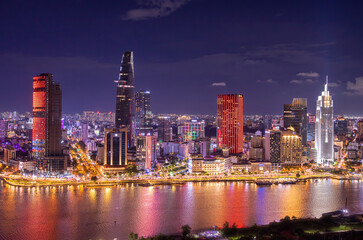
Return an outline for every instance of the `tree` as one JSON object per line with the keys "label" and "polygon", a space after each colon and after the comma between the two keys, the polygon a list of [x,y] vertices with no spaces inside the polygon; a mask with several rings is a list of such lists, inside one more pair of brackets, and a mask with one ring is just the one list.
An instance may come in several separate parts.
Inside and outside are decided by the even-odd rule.
{"label": "tree", "polygon": [[125,172],[131,176],[136,175],[134,174],[138,173],[138,171],[136,165],[131,164],[127,166],[125,170]]}
{"label": "tree", "polygon": [[187,237],[191,232],[191,227],[188,225],[184,225],[180,228],[182,229],[182,233],[183,239],[186,239]]}
{"label": "tree", "polygon": [[132,231],[129,235],[129,240],[137,240],[138,238],[138,234],[137,234],[133,232]]}

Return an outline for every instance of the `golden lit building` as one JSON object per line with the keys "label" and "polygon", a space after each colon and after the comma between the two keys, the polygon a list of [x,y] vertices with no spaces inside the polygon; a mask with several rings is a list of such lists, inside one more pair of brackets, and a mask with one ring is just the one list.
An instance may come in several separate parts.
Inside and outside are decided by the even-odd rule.
{"label": "golden lit building", "polygon": [[296,134],[293,128],[291,127],[286,131],[282,131],[281,138],[280,148],[281,154],[281,162],[282,166],[301,166],[302,158],[302,149],[303,151],[301,135],[300,137],[297,133]]}

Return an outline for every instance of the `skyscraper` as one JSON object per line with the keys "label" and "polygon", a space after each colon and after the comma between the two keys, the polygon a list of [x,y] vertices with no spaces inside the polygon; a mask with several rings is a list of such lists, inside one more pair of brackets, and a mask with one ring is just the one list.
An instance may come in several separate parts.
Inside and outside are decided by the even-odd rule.
{"label": "skyscraper", "polygon": [[228,148],[230,153],[241,153],[243,150],[243,95],[239,94],[228,94],[224,95],[218,95],[217,98],[217,146],[220,148]]}
{"label": "skyscraper", "polygon": [[316,112],[315,133],[315,147],[317,151],[317,164],[329,165],[333,163],[334,159],[334,136],[333,113],[333,101],[331,96],[328,90],[328,77],[326,77],[326,82],[323,93],[318,97],[317,104]]}
{"label": "skyscraper", "polygon": [[162,116],[158,117],[158,140],[164,142],[168,142],[172,140],[172,130],[170,121],[170,117],[166,116]]}
{"label": "skyscraper", "polygon": [[138,91],[136,94],[135,101],[136,109],[135,124],[135,128],[136,136],[143,136],[152,135],[153,128],[152,123],[151,103],[150,102],[150,92],[148,91]]}
{"label": "skyscraper", "polygon": [[129,51],[123,54],[122,61],[120,69],[119,79],[115,81],[117,84],[116,107],[115,120],[115,124],[116,128],[128,128],[128,142],[130,146],[133,145],[134,134],[134,122],[133,124],[135,113],[135,104],[134,81],[134,67],[133,52]]}
{"label": "skyscraper", "polygon": [[64,169],[65,165],[61,147],[62,130],[61,129],[62,105],[62,95],[59,83],[53,83],[52,74],[47,73],[43,73],[34,77],[33,78],[33,121],[32,144],[32,155],[36,161],[37,168],[41,170],[46,169],[50,171],[59,171]]}
{"label": "skyscraper", "polygon": [[285,128],[292,127],[295,129],[296,133],[302,137],[302,144],[305,146],[307,143],[307,128],[308,124],[307,117],[307,99],[305,98],[294,98],[292,104],[284,104],[284,126]]}

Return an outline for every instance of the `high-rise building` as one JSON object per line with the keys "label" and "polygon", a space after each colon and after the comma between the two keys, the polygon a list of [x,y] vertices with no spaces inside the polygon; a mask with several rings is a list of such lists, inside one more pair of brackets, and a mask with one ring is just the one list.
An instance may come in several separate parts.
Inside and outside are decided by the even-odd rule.
{"label": "high-rise building", "polygon": [[220,148],[224,148],[228,149],[230,153],[239,153],[243,152],[243,95],[239,94],[228,94],[224,95],[218,95],[217,98],[217,146]]}
{"label": "high-rise building", "polygon": [[115,118],[115,124],[116,128],[128,128],[128,143],[130,146],[133,145],[134,133],[135,100],[134,83],[134,60],[132,51],[128,51],[123,54],[122,61],[120,69],[119,79],[115,81],[117,84],[116,107]]}
{"label": "high-rise building", "polygon": [[334,122],[334,134],[339,136],[343,134],[344,138],[348,131],[348,122],[345,118],[341,117],[338,117]]}
{"label": "high-rise building", "polygon": [[333,101],[331,96],[328,90],[328,77],[326,77],[326,82],[323,93],[318,97],[317,104],[316,112],[315,135],[315,147],[317,151],[317,164],[329,165],[333,163],[334,159],[334,136],[333,113]]}
{"label": "high-rise building", "polygon": [[137,149],[136,155],[137,159],[142,161],[144,164],[144,169],[146,170],[150,170],[156,158],[156,142],[154,136],[148,135],[146,136],[137,136],[136,151]]}
{"label": "high-rise building", "polygon": [[184,124],[183,129],[181,133],[183,140],[186,142],[194,140],[197,138],[204,138],[205,136],[205,122],[203,121],[192,120],[190,121],[185,121]]}
{"label": "high-rise building", "polygon": [[251,145],[249,151],[249,160],[265,160],[265,152],[264,145],[265,139],[260,135],[256,135],[252,137],[250,143]]}
{"label": "high-rise building", "polygon": [[150,91],[138,91],[136,94],[135,101],[136,109],[135,124],[135,128],[136,136],[143,136],[152,135],[153,130],[152,119],[151,105],[150,96]]}
{"label": "high-rise building", "polygon": [[104,164],[108,166],[126,166],[127,164],[127,137],[128,131],[126,128],[120,129],[115,128],[117,129],[105,129],[104,146]]}
{"label": "high-rise building", "polygon": [[360,137],[363,138],[363,120],[359,120],[361,121],[358,121],[357,126],[358,132],[358,136],[362,136]]}
{"label": "high-rise building", "polygon": [[62,153],[61,145],[62,133],[61,125],[62,109],[62,95],[60,87],[60,84],[53,82],[52,74],[47,73],[43,73],[34,77],[33,78],[33,115],[32,150],[32,155],[36,162],[36,166],[38,170],[61,171],[65,169],[65,159]]}
{"label": "high-rise building", "polygon": [[81,139],[85,144],[86,146],[88,142],[88,124],[86,123],[82,123],[81,128]]}
{"label": "high-rise building", "polygon": [[279,168],[281,164],[281,131],[279,130],[273,130],[269,131],[269,139],[270,147],[269,145],[270,152],[269,156],[272,164],[273,169],[279,169]]}
{"label": "high-rise building", "polygon": [[315,139],[315,115],[309,114],[308,115],[308,119],[307,136],[307,141],[310,142]]}
{"label": "high-rise building", "polygon": [[302,157],[302,149],[303,151],[302,143],[302,139],[300,135],[299,136],[291,126],[287,131],[282,131],[281,138],[280,148],[281,154],[281,164],[284,166],[299,166],[301,165]]}
{"label": "high-rise building", "polygon": [[295,129],[296,133],[302,137],[302,144],[305,146],[307,143],[307,129],[308,125],[307,112],[307,99],[305,98],[294,98],[292,104],[284,104],[284,126],[285,128],[292,127]]}
{"label": "high-rise building", "polygon": [[7,134],[7,130],[6,121],[1,119],[0,120],[0,142],[4,141],[5,138]]}
{"label": "high-rise building", "polygon": [[158,117],[158,140],[164,142],[168,142],[172,140],[172,130],[170,121],[170,117],[166,116],[162,116]]}

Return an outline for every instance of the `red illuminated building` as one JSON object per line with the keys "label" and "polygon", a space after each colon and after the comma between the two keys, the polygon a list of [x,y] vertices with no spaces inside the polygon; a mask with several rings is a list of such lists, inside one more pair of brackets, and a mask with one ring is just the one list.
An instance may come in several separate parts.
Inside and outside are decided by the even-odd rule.
{"label": "red illuminated building", "polygon": [[61,92],[60,85],[52,81],[52,74],[44,73],[33,77],[33,121],[32,144],[32,156],[36,161],[38,170],[43,170],[56,171],[64,169],[64,158],[62,154],[61,143],[61,120],[62,114],[61,105]]}
{"label": "red illuminated building", "polygon": [[228,148],[230,153],[241,153],[243,150],[243,95],[239,94],[228,94],[224,95],[218,95],[217,98],[217,144],[218,148]]}

